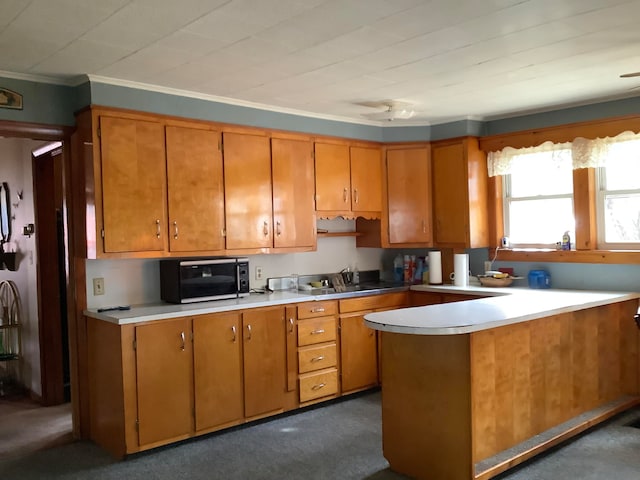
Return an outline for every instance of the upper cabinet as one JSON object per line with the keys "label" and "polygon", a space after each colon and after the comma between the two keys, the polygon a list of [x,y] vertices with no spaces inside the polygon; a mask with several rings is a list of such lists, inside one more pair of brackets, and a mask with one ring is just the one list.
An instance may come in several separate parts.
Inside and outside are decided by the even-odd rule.
{"label": "upper cabinet", "polygon": [[252,250],[257,253],[273,249],[310,250],[315,248],[315,220],[313,198],[313,164],[311,142],[305,139],[285,138],[271,138],[265,135],[223,132],[224,155],[224,170],[226,225],[226,248],[231,251]]}
{"label": "upper cabinet", "polygon": [[314,179],[313,146],[310,140],[283,138],[271,138],[271,150],[273,194],[273,218],[275,225],[274,248],[291,248],[302,247],[315,248],[316,242],[316,227],[314,203]]}
{"label": "upper cabinet", "polygon": [[344,143],[315,142],[315,174],[316,208],[318,215],[323,218],[332,218],[338,216],[349,218],[354,218],[359,216],[367,218],[380,218],[382,195],[381,189],[382,177],[380,148],[373,147],[350,146]]}
{"label": "upper cabinet", "polygon": [[477,137],[466,137],[465,138],[432,143],[433,207],[435,245],[440,247],[461,248],[470,248],[485,247],[489,246],[487,192],[488,178],[486,154],[479,149]]}
{"label": "upper cabinet", "polygon": [[385,150],[385,159],[383,165],[383,213],[380,221],[357,218],[356,229],[362,235],[356,238],[356,246],[367,247],[404,248],[422,248],[432,246],[431,170],[430,159],[430,149],[428,144],[414,144],[388,146]]}
{"label": "upper cabinet", "polygon": [[225,207],[227,234],[226,244],[228,249],[259,249],[273,247],[272,192],[270,138],[265,135],[223,132],[224,156]]}
{"label": "upper cabinet", "polygon": [[224,226],[224,194],[222,158],[220,144],[221,140],[219,131],[173,126],[166,126],[167,173],[169,217],[169,250],[173,252],[221,251],[225,249]]}
{"label": "upper cabinet", "polygon": [[103,115],[96,119],[99,161],[90,166],[94,168],[96,243],[102,241],[102,252],[119,254],[131,252],[161,252],[167,248],[166,178],[164,129],[162,123],[131,118],[121,118]]}

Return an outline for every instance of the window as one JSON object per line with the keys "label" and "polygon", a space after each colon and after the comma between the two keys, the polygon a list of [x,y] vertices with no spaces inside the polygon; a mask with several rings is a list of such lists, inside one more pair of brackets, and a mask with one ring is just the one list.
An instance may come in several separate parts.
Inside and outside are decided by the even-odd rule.
{"label": "window", "polygon": [[610,146],[603,166],[597,169],[597,189],[598,193],[597,202],[598,248],[611,250],[640,249],[640,140],[631,140],[615,143]]}
{"label": "window", "polygon": [[564,232],[568,230],[574,239],[573,179],[570,149],[534,152],[524,154],[512,159],[508,174],[503,175],[505,236],[509,237],[510,244],[515,247],[534,248],[555,248],[557,242],[561,241]]}

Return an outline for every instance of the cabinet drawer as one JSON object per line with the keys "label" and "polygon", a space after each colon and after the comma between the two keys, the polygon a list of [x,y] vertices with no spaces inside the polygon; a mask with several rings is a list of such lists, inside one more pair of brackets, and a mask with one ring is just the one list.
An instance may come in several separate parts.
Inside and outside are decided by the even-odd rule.
{"label": "cabinet drawer", "polygon": [[408,292],[395,292],[397,293],[392,293],[353,298],[351,299],[340,300],[340,313],[344,313],[393,307],[399,307],[408,305]]}
{"label": "cabinet drawer", "polygon": [[298,305],[298,318],[302,319],[329,316],[337,314],[338,308],[337,301],[318,301],[316,302],[310,302]]}
{"label": "cabinet drawer", "polygon": [[326,342],[332,341],[336,341],[336,321],[335,317],[322,317],[322,318],[302,320],[298,321],[298,346],[302,346]]}
{"label": "cabinet drawer", "polygon": [[311,374],[307,374],[300,377],[300,387],[299,391],[300,397],[300,402],[304,402],[331,395],[337,394],[338,390],[338,378],[337,369],[331,369]]}
{"label": "cabinet drawer", "polygon": [[298,355],[298,363],[299,373],[305,373],[332,367],[336,366],[337,353],[336,344],[333,344],[310,347],[306,347],[299,350]]}

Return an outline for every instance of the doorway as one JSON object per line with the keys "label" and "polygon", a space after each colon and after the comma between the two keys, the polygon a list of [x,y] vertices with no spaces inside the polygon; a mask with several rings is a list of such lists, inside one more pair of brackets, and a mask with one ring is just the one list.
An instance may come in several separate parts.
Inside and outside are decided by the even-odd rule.
{"label": "doorway", "polygon": [[[24,153],[20,155],[21,162],[31,164],[31,176],[24,179],[27,184],[31,181],[33,188],[33,210],[29,219],[19,219],[15,225],[15,234],[27,239],[29,225],[22,225],[30,221],[35,225],[33,229],[32,250],[35,255],[21,257],[25,269],[29,267],[36,272],[28,276],[32,325],[29,353],[31,365],[40,367],[40,374],[34,369],[26,387],[28,391],[36,393],[36,399],[40,405],[56,405],[71,401],[71,395],[68,311],[75,312],[74,285],[68,283],[73,266],[67,261],[70,256],[67,220],[68,194],[64,187],[69,185],[68,179],[69,159],[66,146],[72,130],[67,127],[53,126],[0,120],[0,136],[17,142],[25,140],[40,142],[58,142],[32,151],[25,141]],[[39,382],[42,392],[35,391]]]}

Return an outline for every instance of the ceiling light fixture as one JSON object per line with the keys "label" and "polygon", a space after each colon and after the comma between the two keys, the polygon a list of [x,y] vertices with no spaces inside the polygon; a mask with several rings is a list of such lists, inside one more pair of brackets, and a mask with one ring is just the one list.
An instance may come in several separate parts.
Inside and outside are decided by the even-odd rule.
{"label": "ceiling light fixture", "polygon": [[622,74],[621,73],[620,78],[629,78],[640,77],[640,71],[636,72]]}
{"label": "ceiling light fixture", "polygon": [[409,104],[397,102],[386,102],[376,105],[372,104],[366,105],[369,106],[386,107],[385,111],[363,114],[363,116],[373,120],[385,121],[404,120],[411,118],[415,115],[415,111],[409,107]]}

